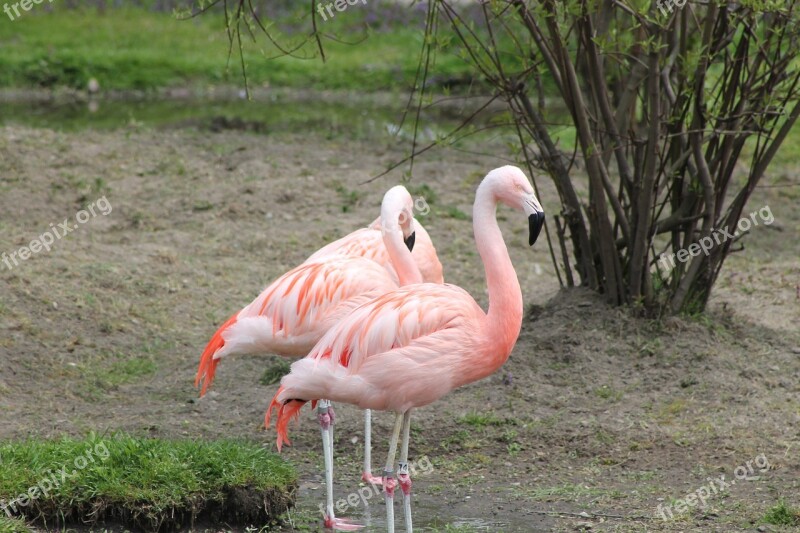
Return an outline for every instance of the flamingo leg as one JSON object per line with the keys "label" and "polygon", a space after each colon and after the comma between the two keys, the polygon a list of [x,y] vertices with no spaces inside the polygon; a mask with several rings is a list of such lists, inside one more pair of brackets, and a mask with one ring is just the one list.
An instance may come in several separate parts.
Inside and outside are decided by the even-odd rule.
{"label": "flamingo leg", "polygon": [[388,533],[394,533],[394,491],[398,483],[394,478],[394,473],[393,469],[398,442],[403,423],[403,414],[397,412],[394,427],[389,446],[389,452],[383,474],[383,485],[386,503],[387,523]]}
{"label": "flamingo leg", "polygon": [[320,400],[317,407],[317,416],[320,423],[323,446],[323,455],[325,467],[326,487],[326,494],[325,523],[327,527],[329,520],[333,518],[333,489],[332,485],[333,479],[332,450],[332,442],[330,436],[331,417],[329,412],[330,404],[327,400]]}
{"label": "flamingo leg", "polygon": [[382,482],[381,477],[375,476],[371,473],[371,410],[367,409],[365,412],[364,439],[364,466],[362,476],[363,481],[373,485],[380,485]]}
{"label": "flamingo leg", "polygon": [[330,449],[329,453],[330,457],[331,471],[332,473],[333,463],[333,457],[334,437],[335,415],[334,408],[333,410],[332,402],[328,401],[328,411],[330,418],[330,422],[328,430],[328,436],[330,444]]}
{"label": "flamingo leg", "polygon": [[362,526],[354,524],[347,520],[335,517],[333,503],[333,424],[335,419],[335,415],[331,403],[327,400],[320,400],[317,407],[317,414],[321,429],[321,433],[323,444],[323,454],[325,466],[326,490],[326,506],[324,514],[324,527],[338,530],[348,531],[360,529]]}
{"label": "flamingo leg", "polygon": [[409,472],[408,463],[408,453],[410,434],[410,424],[411,420],[410,416],[411,410],[407,410],[403,416],[403,432],[400,456],[397,475],[399,484],[403,493],[404,509],[404,517],[407,533],[413,533],[412,517],[411,510],[411,488],[412,484]]}

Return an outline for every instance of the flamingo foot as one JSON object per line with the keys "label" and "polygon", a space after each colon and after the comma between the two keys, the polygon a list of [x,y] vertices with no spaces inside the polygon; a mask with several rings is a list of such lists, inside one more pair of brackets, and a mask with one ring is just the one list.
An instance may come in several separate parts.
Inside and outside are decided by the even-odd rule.
{"label": "flamingo foot", "polygon": [[376,485],[380,486],[384,483],[381,477],[373,475],[368,471],[363,471],[361,480],[372,485]]}
{"label": "flamingo foot", "polygon": [[335,531],[356,531],[361,529],[365,526],[355,523],[351,520],[343,518],[338,518],[334,516],[325,515],[324,520],[324,527],[327,529],[331,529]]}

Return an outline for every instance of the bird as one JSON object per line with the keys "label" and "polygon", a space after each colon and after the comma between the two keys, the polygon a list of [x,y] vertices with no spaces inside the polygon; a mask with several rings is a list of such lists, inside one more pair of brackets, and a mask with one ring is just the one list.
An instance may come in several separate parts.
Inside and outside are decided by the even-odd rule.
{"label": "bird", "polygon": [[[262,291],[258,297],[224,323],[212,337],[202,354],[194,385],[202,386],[200,395],[204,395],[214,378],[217,366],[222,358],[232,355],[272,353],[284,356],[302,356],[307,354],[324,333],[353,308],[403,284],[422,282],[422,267],[428,272],[429,279],[442,283],[442,268],[427,232],[413,217],[413,201],[405,186],[395,186],[387,191],[383,198],[380,217],[367,228],[360,229],[320,250],[303,263],[281,276]],[[365,414],[364,467],[361,479],[373,483],[380,483],[382,479],[371,474],[371,412],[367,410]],[[319,416],[324,438],[332,443],[332,427],[334,412],[329,403],[322,402]],[[422,248],[422,252],[415,257],[412,250]],[[332,462],[332,451],[325,457]]]}
{"label": "bird", "polygon": [[[353,310],[324,335],[306,357],[294,362],[271,401],[264,421],[269,428],[271,416],[276,413],[277,445],[279,451],[284,443],[289,444],[288,425],[305,403],[323,398],[368,409],[395,412],[395,421],[382,480],[387,503],[387,522],[390,533],[394,531],[394,491],[398,482],[403,492],[406,530],[412,532],[411,501],[411,481],[407,467],[411,411],[430,404],[457,388],[489,376],[506,362],[520,333],[523,309],[521,289],[496,219],[496,205],[502,203],[527,214],[529,227],[529,246],[534,244],[544,223],[544,212],[526,175],[517,167],[505,166],[490,171],[477,188],[473,209],[474,239],[484,266],[489,297],[488,312],[484,311],[468,292],[456,285],[423,283],[404,286],[383,294]],[[401,431],[402,441],[396,481],[394,477],[394,460]],[[326,522],[333,517],[332,500],[328,499]]]}
{"label": "bird", "polygon": [[[394,288],[398,285],[416,281],[423,270],[428,273],[428,281],[443,283],[442,268],[431,240],[424,228],[413,217],[413,202],[405,186],[395,186],[384,194],[380,217],[368,227],[360,229],[320,249],[301,264],[282,275],[265,288],[251,303],[230,317],[214,334],[203,352],[195,381],[197,387],[202,382],[201,396],[205,393],[215,377],[216,367],[221,359],[230,355],[271,353],[289,357],[305,356],[319,339],[355,301]],[[403,241],[411,253],[412,262],[402,245]]]}
{"label": "bird", "polygon": [[[272,353],[287,357],[300,357],[306,355],[326,329],[318,310],[310,320],[299,324],[299,314],[291,312],[290,298],[299,296],[297,290],[281,293],[281,288],[289,289],[301,278],[312,284],[314,290],[319,291],[326,286],[318,284],[320,280],[337,281],[347,271],[353,273],[358,266],[373,272],[374,265],[358,261],[346,261],[347,257],[366,258],[383,267],[395,285],[401,284],[381,224],[385,211],[387,218],[397,220],[403,227],[406,244],[424,281],[443,284],[442,266],[427,230],[413,217],[413,202],[406,188],[400,185],[387,190],[381,205],[381,216],[366,228],[361,228],[319,249],[301,264],[282,275],[261,292],[255,300],[225,321],[211,338],[203,352],[195,381],[195,387],[202,383],[201,397],[213,381],[219,360],[229,355]],[[355,278],[355,285],[342,287],[343,294],[335,294],[340,300],[324,299],[314,304],[317,310],[323,305],[328,314],[336,315],[332,310],[344,298],[376,289],[378,281],[362,285],[357,283],[364,280]],[[269,324],[268,315],[277,321],[286,320],[281,336],[272,336],[272,327],[279,324]],[[386,277],[379,273],[379,282],[385,281]],[[407,264],[407,275],[414,268]],[[318,298],[324,293],[311,292]],[[259,329],[260,324],[266,324],[265,328]],[[281,309],[276,309],[281,304],[285,306]]]}

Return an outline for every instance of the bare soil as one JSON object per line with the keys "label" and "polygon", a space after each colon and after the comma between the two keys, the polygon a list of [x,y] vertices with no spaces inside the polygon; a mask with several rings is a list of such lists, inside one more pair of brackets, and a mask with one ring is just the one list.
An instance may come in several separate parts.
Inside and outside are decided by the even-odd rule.
{"label": "bare soil", "polygon": [[[255,296],[272,279],[324,244],[375,219],[382,192],[400,178],[395,174],[364,186],[362,182],[402,155],[406,146],[309,134],[149,130],[134,125],[121,131],[64,133],[18,127],[0,128],[0,251],[9,254],[103,196],[114,210],[97,216],[11,270],[0,265],[0,438],[49,437],[121,430],[141,435],[202,438],[241,436],[274,446],[274,429],[263,428],[263,415],[277,385],[262,385],[261,376],[276,364],[273,357],[255,357],[224,360],[210,394],[200,400],[192,384],[200,352],[218,325]],[[433,470],[415,479],[415,519],[419,530],[474,531],[793,531],[793,527],[762,524],[764,513],[783,499],[789,506],[800,507],[800,332],[800,219],[797,189],[765,188],[758,190],[750,206],[770,206],[776,222],[754,228],[742,252],[729,259],[708,314],[696,319],[645,320],[605,305],[600,297],[581,289],[559,291],[544,238],[531,250],[525,245],[525,220],[501,208],[501,223],[529,308],[519,341],[507,365],[494,376],[454,392],[443,401],[414,413],[411,460],[430,459]],[[505,162],[501,159],[444,150],[418,161],[411,186],[428,185],[434,213],[422,219],[439,250],[447,281],[461,285],[486,305],[483,271],[473,244],[469,214],[475,185],[486,171]],[[317,530],[324,491],[318,427],[310,410],[305,410],[284,455],[298,467],[301,483],[297,507],[284,530]],[[362,439],[360,412],[340,404],[336,426],[337,498],[359,489]],[[384,509],[378,496],[343,513],[381,530]],[[674,501],[708,487],[723,475],[732,484],[681,514]],[[378,413],[375,418],[374,469],[381,465],[392,416]],[[542,203],[551,214],[557,210],[557,196],[545,178],[538,178]],[[672,505],[672,519],[662,521],[656,507]],[[767,463],[740,478],[742,468]],[[776,172],[796,175],[798,168],[783,168]]]}

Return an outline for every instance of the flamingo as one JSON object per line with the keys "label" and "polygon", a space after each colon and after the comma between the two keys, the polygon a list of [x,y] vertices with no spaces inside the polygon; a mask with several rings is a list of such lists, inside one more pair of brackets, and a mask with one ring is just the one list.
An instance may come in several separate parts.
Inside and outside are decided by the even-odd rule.
{"label": "flamingo", "polygon": [[422,280],[443,283],[442,268],[427,232],[413,217],[413,201],[404,186],[394,186],[384,195],[380,217],[368,227],[357,230],[317,251],[302,264],[282,275],[261,292],[252,302],[229,318],[212,337],[202,355],[195,382],[197,387],[202,381],[202,396],[213,381],[219,360],[229,355],[270,353],[298,357],[306,355],[319,339],[358,298],[367,301],[371,293],[388,291],[399,285],[417,282],[423,271],[428,273]]}
{"label": "flamingo", "polygon": [[[478,187],[473,208],[474,237],[485,271],[489,295],[488,313],[484,311],[466,291],[455,285],[426,283],[405,286],[383,294],[352,311],[327,332],[306,357],[293,363],[289,374],[285,375],[268,409],[265,422],[268,427],[273,410],[277,413],[277,447],[288,444],[288,424],[306,402],[322,398],[352,404],[364,409],[394,411],[396,417],[382,480],[386,499],[388,531],[394,532],[394,490],[399,482],[404,496],[404,513],[407,532],[412,532],[411,503],[411,481],[408,471],[408,452],[411,410],[430,404],[454,389],[489,376],[503,365],[511,353],[520,332],[523,307],[521,289],[496,219],[496,204],[501,202],[526,214],[529,221],[529,245],[534,245],[544,221],[544,212],[525,174],[517,167],[505,166],[489,172]],[[396,482],[394,478],[394,460],[401,430],[402,441]],[[328,496],[328,512],[332,514],[332,498]]]}
{"label": "flamingo", "polygon": [[[326,331],[351,310],[381,294],[405,284],[423,282],[421,270],[425,270],[430,280],[442,283],[442,268],[427,232],[413,217],[413,201],[405,187],[397,186],[387,191],[382,202],[381,217],[371,225],[334,242],[315,253],[304,263],[284,274],[267,287],[256,299],[225,322],[213,336],[203,352],[195,381],[195,387],[202,383],[201,396],[205,394],[214,377],[218,362],[228,355],[274,353],[285,356],[305,356]],[[362,480],[380,484],[381,478],[371,475],[371,414],[368,409],[365,413],[365,453]],[[334,412],[328,401],[320,405],[320,422],[323,427],[323,435],[332,447],[332,426]],[[415,257],[412,248],[422,250]],[[332,452],[326,459],[332,460]]]}

